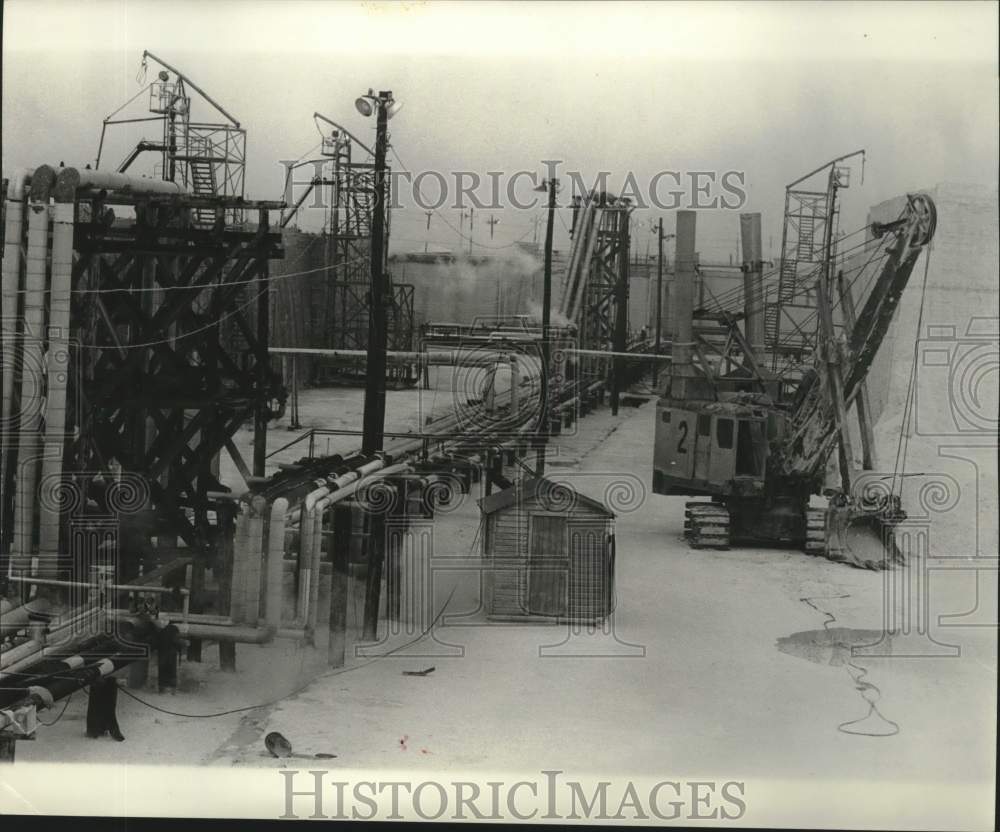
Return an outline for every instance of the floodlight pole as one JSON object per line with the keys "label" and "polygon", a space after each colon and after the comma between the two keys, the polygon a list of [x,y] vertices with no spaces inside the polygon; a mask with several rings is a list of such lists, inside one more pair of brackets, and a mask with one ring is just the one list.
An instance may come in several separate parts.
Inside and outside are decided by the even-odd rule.
{"label": "floodlight pole", "polygon": [[385,195],[388,106],[392,100],[391,91],[381,91],[375,100],[377,117],[374,179],[375,201],[372,218],[369,332],[363,423],[362,451],[369,454],[382,449],[384,436],[386,354],[387,329],[384,237],[386,200]]}
{"label": "floodlight pole", "polygon": [[[663,242],[674,235],[663,235],[663,220],[661,216],[658,223],[658,256],[657,279],[656,319],[655,334],[655,354],[659,355],[661,348],[662,314],[662,307],[663,289],[662,285],[663,273]],[[655,361],[653,369],[653,385],[655,389],[658,384],[659,367],[660,361]]]}
{"label": "floodlight pole", "polygon": [[556,192],[558,181],[555,177],[547,180],[548,204],[545,246],[542,325],[542,361],[540,398],[541,410],[536,461],[537,476],[544,476],[545,466],[545,437],[550,428],[549,395],[551,369],[550,364],[550,337],[552,266],[553,232]]}

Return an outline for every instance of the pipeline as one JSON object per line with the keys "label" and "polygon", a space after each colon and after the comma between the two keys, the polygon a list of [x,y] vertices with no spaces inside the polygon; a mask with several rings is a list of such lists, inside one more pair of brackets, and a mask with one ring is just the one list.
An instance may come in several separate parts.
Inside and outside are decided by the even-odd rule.
{"label": "pipeline", "polygon": [[32,666],[32,674],[18,673],[11,670],[0,674],[0,709],[9,709],[28,696],[33,689],[42,688],[56,701],[81,688],[113,673],[135,660],[143,657],[137,653],[129,654],[124,652],[121,645],[108,637],[100,637],[83,643],[78,653],[69,656],[46,658]]}
{"label": "pipeline", "polygon": [[41,482],[43,491],[39,503],[39,576],[50,577],[57,573],[56,557],[59,549],[60,509],[55,486],[62,473],[64,440],[67,412],[66,402],[69,373],[70,309],[75,205],[71,202],[57,201],[53,208],[53,224],[48,334],[49,342],[45,364],[46,393],[45,429]]}
{"label": "pipeline", "polygon": [[[14,173],[9,182],[6,198],[4,249],[2,265],[2,282],[0,290],[0,335],[3,354],[9,358],[0,368],[2,375],[2,404],[0,408],[0,425],[5,433],[12,426],[13,402],[15,371],[14,358],[17,353],[17,332],[16,323],[20,282],[21,250],[24,222],[26,186],[31,181],[31,172],[22,170]],[[10,448],[0,446],[0,517],[6,517],[8,477],[8,459]]]}
{"label": "pipeline", "polygon": [[34,171],[29,199],[28,234],[26,258],[24,308],[24,336],[21,354],[21,387],[19,435],[16,452],[23,463],[18,465],[14,512],[14,536],[11,561],[12,571],[26,572],[30,566],[34,543],[33,524],[38,468],[36,461],[39,448],[41,420],[41,404],[44,395],[42,373],[43,362],[42,341],[45,322],[44,303],[46,280],[49,211],[48,202],[50,189],[55,180],[55,172],[44,164]]}
{"label": "pipeline", "polygon": [[50,610],[50,604],[48,600],[39,598],[17,606],[12,605],[8,602],[4,601],[4,607],[0,608],[0,636],[5,636],[23,629],[28,626],[32,615],[44,615]]}
{"label": "pipeline", "polygon": [[56,185],[55,196],[58,201],[71,203],[76,201],[78,190],[83,189],[102,191],[113,191],[120,195],[169,195],[173,196],[190,195],[189,191],[182,186],[172,181],[142,177],[137,177],[119,173],[100,170],[81,170],[72,167],[60,169]]}

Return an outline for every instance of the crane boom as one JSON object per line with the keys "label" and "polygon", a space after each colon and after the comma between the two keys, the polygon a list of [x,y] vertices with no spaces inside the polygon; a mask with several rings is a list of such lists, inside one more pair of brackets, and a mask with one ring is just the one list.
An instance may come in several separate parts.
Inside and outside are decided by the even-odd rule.
{"label": "crane boom", "polygon": [[[871,226],[872,237],[881,241],[864,265],[879,269],[857,318],[845,314],[846,332],[838,336],[833,319],[833,288],[843,282],[832,274],[829,229],[815,287],[818,338],[814,345],[811,365],[798,381],[765,371],[757,349],[739,329],[735,315],[720,316],[730,333],[722,360],[712,365],[704,351],[713,345],[693,331],[692,270],[678,269],[676,279],[674,349],[669,377],[656,406],[652,490],[659,494],[703,498],[685,504],[684,535],[692,549],[727,548],[734,544],[800,545],[805,553],[866,568],[886,568],[903,559],[890,531],[905,517],[898,494],[876,499],[867,492],[856,494],[847,417],[850,405],[864,389],[864,383],[890,325],[896,307],[923,250],[933,237],[937,211],[929,195],[911,194],[896,221]],[[695,252],[694,212],[678,213],[678,263]],[[826,463],[839,444],[840,488],[826,487]],[[747,293],[744,328],[755,312],[752,293]],[[829,498],[825,507],[813,504],[812,498],[820,493]],[[748,256],[744,269],[753,270],[756,257]],[[679,342],[686,342],[693,355],[678,350]],[[794,398],[789,402],[787,394],[794,383]]]}
{"label": "crane boom", "polygon": [[814,477],[822,469],[838,437],[840,428],[837,421],[838,403],[833,399],[836,386],[829,384],[829,372],[841,372],[844,408],[848,407],[858,393],[889,327],[896,307],[920,254],[933,237],[936,221],[936,209],[931,198],[925,194],[907,195],[907,204],[900,218],[889,224],[873,224],[872,233],[877,239],[890,232],[894,238],[886,245],[886,258],[846,344],[828,340],[820,345],[813,370],[800,384],[796,406],[790,415],[791,429],[777,455],[782,473],[792,477]]}

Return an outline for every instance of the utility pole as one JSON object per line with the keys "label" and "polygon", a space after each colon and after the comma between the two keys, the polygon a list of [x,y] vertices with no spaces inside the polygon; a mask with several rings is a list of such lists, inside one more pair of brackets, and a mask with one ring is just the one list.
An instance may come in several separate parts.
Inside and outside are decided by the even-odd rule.
{"label": "utility pole", "polygon": [[386,158],[388,141],[387,130],[387,108],[392,101],[391,91],[381,91],[375,100],[377,117],[374,178],[375,200],[372,219],[369,335],[363,425],[363,452],[370,454],[382,449],[384,432],[387,320],[386,309],[386,291],[384,251]]}
{"label": "utility pole", "polygon": [[[656,316],[655,333],[655,354],[659,356],[661,344],[662,300],[663,254],[663,243],[664,239],[663,228],[663,220],[661,216],[658,221],[657,232],[658,242]],[[655,360],[653,370],[653,385],[655,389],[658,382],[660,360]]]}
{"label": "utility pole", "polygon": [[[430,223],[433,211],[424,211],[427,218],[427,222],[426,227],[427,235],[429,236]],[[425,239],[425,254],[428,250],[428,241],[429,240]]]}
{"label": "utility pole", "polygon": [[553,239],[555,204],[558,181],[555,177],[549,180],[541,187],[548,190],[548,201],[544,264],[542,333],[541,411],[539,429],[539,442],[536,454],[536,471],[538,476],[544,476],[545,468],[545,444],[547,432],[550,428],[550,337]]}
{"label": "utility pole", "polygon": [[474,209],[470,206],[469,213],[470,224],[469,243],[469,255],[471,256],[473,252],[473,237],[474,215]]}
{"label": "utility pole", "polygon": [[624,361],[619,355],[627,350],[628,301],[630,254],[630,218],[627,211],[619,222],[619,273],[614,291],[615,299],[615,321],[613,335],[613,348],[615,355],[612,361],[612,383],[610,401],[612,415],[618,415],[621,388],[624,371]]}
{"label": "utility pole", "polygon": [[501,221],[492,214],[487,222],[490,227],[490,239],[493,240],[494,234],[494,226]]}

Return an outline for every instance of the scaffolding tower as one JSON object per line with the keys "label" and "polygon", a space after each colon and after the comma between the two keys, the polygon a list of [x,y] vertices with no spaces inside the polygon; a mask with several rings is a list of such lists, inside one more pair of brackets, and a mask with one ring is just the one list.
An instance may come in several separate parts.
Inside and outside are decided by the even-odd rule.
{"label": "scaffolding tower", "polygon": [[[126,173],[144,153],[156,153],[160,157],[153,167],[155,177],[178,184],[195,197],[220,196],[230,198],[230,208],[220,209],[228,226],[244,222],[244,213],[238,202],[244,197],[246,154],[246,131],[235,118],[184,74],[150,52],[144,50],[140,74],[144,79],[150,59],[161,67],[156,80],[148,84],[135,96],[104,119],[95,167],[99,169],[109,127],[136,123],[160,125],[159,137],[154,140],[142,138],[117,166],[117,173]],[[212,113],[221,116],[221,120],[199,120],[193,116],[191,91],[195,92]],[[148,93],[148,117],[119,117],[133,101]],[[218,219],[216,208],[205,207],[196,209],[194,220],[198,227],[212,227]]]}
{"label": "scaffolding tower", "polygon": [[815,348],[818,322],[816,285],[831,261],[838,217],[838,192],[850,185],[850,168],[842,163],[858,155],[864,160],[864,150],[859,150],[835,159],[800,178],[786,187],[781,254],[776,295],[765,307],[765,331],[767,348],[771,354],[771,371],[785,375],[795,373],[795,368],[802,365]]}
{"label": "scaffolding tower", "polygon": [[[371,233],[373,216],[378,209],[375,188],[375,167],[370,149],[338,129],[323,137],[321,153],[330,160],[330,176],[319,181],[329,189],[329,210],[326,222],[326,280],[313,281],[310,302],[313,332],[326,332],[326,348],[344,350],[367,350],[369,333],[371,268]],[[394,282],[386,267],[392,300],[388,310],[387,349],[395,351],[410,351],[413,347],[413,286]],[[321,361],[315,363],[315,382],[349,379],[362,379],[365,374],[365,359]],[[391,364],[387,371],[391,382],[416,383],[408,367]],[[390,204],[381,207],[385,212],[385,245],[382,253],[383,261],[387,266],[391,213]],[[366,154],[360,159],[356,158],[357,148]]]}

